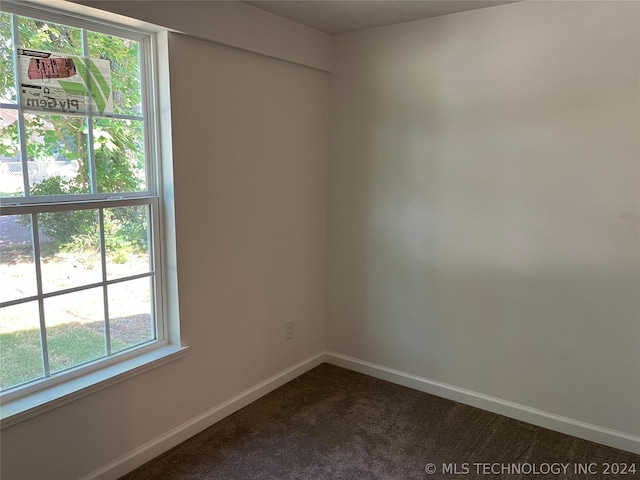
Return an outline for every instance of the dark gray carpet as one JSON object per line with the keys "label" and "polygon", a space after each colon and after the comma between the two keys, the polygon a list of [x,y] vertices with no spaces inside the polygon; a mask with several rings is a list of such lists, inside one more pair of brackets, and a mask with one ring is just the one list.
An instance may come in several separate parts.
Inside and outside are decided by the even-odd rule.
{"label": "dark gray carpet", "polygon": [[[125,480],[284,479],[349,479],[358,480],[381,479],[552,479],[556,480],[639,479],[640,474],[605,475],[606,463],[634,464],[640,470],[640,456],[578,439],[455,402],[399,386],[327,364],[323,364],[262,398],[125,476]],[[597,474],[575,474],[575,464],[592,464],[589,469]],[[457,471],[443,471],[443,464],[457,465]],[[426,464],[434,464],[436,472],[430,475],[425,470]],[[556,463],[568,464],[566,474],[561,466]],[[530,473],[533,467],[540,473]],[[547,473],[546,468],[558,468]]]}

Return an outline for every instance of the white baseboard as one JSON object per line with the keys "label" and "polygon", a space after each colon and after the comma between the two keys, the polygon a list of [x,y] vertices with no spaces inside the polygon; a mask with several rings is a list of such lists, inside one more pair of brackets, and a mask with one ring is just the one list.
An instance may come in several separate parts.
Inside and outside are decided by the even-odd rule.
{"label": "white baseboard", "polygon": [[468,390],[450,385],[434,381],[333,352],[326,352],[325,362],[341,367],[400,385],[476,407],[545,428],[630,452],[640,454],[640,437],[582,422]]}
{"label": "white baseboard", "polygon": [[640,437],[635,436],[564,417],[461,388],[427,379],[333,352],[323,352],[307,359],[262,382],[134,450],[120,458],[81,478],[80,480],[115,480],[170,449],[302,374],[325,362],[396,384],[442,397],[566,434],[634,453],[640,454]]}
{"label": "white baseboard", "polygon": [[297,364],[260,383],[164,434],[118,459],[85,476],[80,480],[115,480],[186,440],[272,391],[324,362],[325,355],[320,353]]}

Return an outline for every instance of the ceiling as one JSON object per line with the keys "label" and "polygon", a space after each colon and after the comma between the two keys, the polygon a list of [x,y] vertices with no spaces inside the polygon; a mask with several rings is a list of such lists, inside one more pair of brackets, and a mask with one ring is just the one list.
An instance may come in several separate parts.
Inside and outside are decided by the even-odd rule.
{"label": "ceiling", "polygon": [[397,0],[393,1],[387,0],[284,0],[278,1],[261,0],[257,1],[245,1],[245,3],[329,34],[339,34],[369,28],[401,23],[471,10],[505,4],[520,0],[504,0],[500,1],[488,0]]}

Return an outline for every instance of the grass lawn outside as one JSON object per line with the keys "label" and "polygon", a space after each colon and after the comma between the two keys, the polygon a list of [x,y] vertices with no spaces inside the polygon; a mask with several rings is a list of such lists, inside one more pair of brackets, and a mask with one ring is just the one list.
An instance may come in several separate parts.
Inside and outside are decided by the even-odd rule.
{"label": "grass lawn outside", "polygon": [[[53,374],[106,356],[106,339],[103,288],[99,287],[44,299],[46,334],[50,370]],[[38,302],[32,301],[0,309],[0,388],[4,389],[44,377]],[[115,353],[153,339],[155,335],[151,312],[150,279],[142,278],[108,286],[109,318],[111,349]],[[102,279],[100,256],[94,252],[55,252],[45,244],[42,249],[41,266],[44,292],[50,292],[98,282]],[[0,277],[4,286],[0,291],[1,302],[22,298],[36,294],[35,267],[29,245],[5,245],[0,250]],[[125,264],[108,260],[107,270],[108,278],[119,278],[149,271],[148,257],[143,254],[128,254]]]}

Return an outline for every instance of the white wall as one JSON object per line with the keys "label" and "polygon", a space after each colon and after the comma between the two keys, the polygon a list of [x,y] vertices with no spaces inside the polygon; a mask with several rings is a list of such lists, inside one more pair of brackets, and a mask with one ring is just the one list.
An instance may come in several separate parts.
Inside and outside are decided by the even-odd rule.
{"label": "white wall", "polygon": [[331,73],[327,349],[369,362],[632,435],[640,435],[640,243],[639,226],[640,90],[640,5],[636,2],[525,2],[338,36],[334,38],[334,67]]}
{"label": "white wall", "polygon": [[[328,73],[179,35],[170,35],[170,57],[179,291],[183,342],[191,347],[186,357],[3,430],[2,435],[2,478],[9,480],[67,480],[79,478],[115,460],[300,361],[324,351],[324,290],[326,254],[326,180],[328,125]],[[295,339],[284,342],[284,322],[290,318],[296,320]],[[193,81],[192,67],[199,64],[199,84]]]}
{"label": "white wall", "polygon": [[[326,340],[329,350],[637,436],[640,432],[638,354],[640,348],[639,209],[639,7],[638,3],[537,2],[516,4],[336,37],[336,66],[329,105],[327,73],[178,35],[171,35],[170,49],[179,282],[183,341],[192,347],[185,358],[2,430],[2,479],[73,479],[92,472],[324,348],[326,202],[329,189],[329,239]],[[206,88],[197,89],[187,72],[195,62],[205,65]],[[296,318],[296,339],[284,342],[283,320]],[[328,104],[332,110],[329,183],[327,188]]]}

